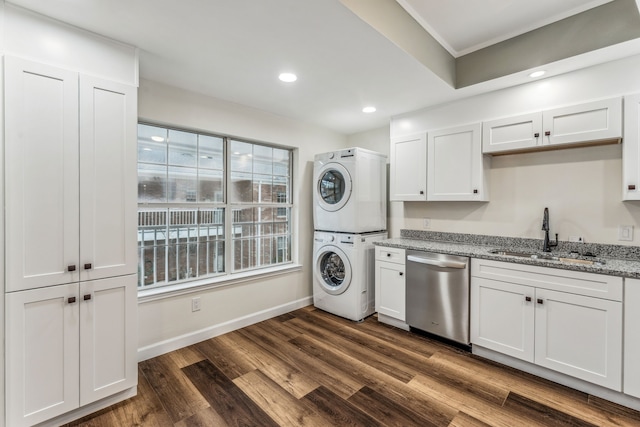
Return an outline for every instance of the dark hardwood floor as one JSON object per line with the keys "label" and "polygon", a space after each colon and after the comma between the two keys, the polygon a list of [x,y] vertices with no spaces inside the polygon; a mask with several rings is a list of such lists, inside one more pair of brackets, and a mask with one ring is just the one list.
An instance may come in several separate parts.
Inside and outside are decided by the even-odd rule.
{"label": "dark hardwood floor", "polygon": [[463,427],[498,426],[640,426],[640,413],[632,410],[480,358],[433,340],[379,323],[375,316],[357,323],[308,307],[140,363],[138,396],[72,423],[68,426],[343,426],[440,426]]}

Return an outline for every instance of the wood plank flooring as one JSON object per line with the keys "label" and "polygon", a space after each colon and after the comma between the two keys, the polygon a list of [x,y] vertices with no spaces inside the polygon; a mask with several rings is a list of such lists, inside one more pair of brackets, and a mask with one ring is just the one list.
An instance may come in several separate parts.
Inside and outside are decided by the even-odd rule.
{"label": "wood plank flooring", "polygon": [[138,396],[72,423],[67,426],[151,426],[155,427],[222,426],[439,426],[462,427],[569,426],[640,426],[640,413],[632,410],[483,359],[433,340],[379,323],[374,315],[358,324],[309,307],[301,309],[140,363]]}

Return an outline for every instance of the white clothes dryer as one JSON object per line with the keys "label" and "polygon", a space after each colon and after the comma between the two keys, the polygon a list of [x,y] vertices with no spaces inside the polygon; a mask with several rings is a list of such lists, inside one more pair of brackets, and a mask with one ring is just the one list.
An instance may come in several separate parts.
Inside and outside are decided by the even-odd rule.
{"label": "white clothes dryer", "polygon": [[361,320],[375,312],[374,255],[375,248],[372,242],[387,238],[387,233],[370,233],[364,234],[321,232],[314,232],[313,295],[314,306],[330,313],[355,321]]}
{"label": "white clothes dryer", "polygon": [[380,153],[360,148],[350,148],[332,152],[317,154],[314,159],[314,187],[313,191],[314,205],[314,230],[360,233],[386,230],[386,156]]}

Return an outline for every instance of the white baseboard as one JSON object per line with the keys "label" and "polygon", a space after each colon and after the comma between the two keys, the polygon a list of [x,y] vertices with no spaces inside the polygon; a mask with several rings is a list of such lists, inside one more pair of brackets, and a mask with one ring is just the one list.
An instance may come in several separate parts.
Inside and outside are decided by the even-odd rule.
{"label": "white baseboard", "polygon": [[310,296],[302,299],[254,313],[218,324],[212,325],[200,330],[196,331],[143,347],[138,349],[138,361],[142,361],[176,350],[232,331],[266,320],[307,306],[313,304],[313,298]]}

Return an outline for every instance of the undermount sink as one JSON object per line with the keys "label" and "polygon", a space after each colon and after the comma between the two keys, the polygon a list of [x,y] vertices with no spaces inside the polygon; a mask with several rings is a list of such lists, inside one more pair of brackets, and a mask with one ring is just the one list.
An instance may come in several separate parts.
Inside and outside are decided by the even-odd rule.
{"label": "undermount sink", "polygon": [[592,259],[576,258],[556,256],[550,254],[544,253],[520,251],[515,251],[503,249],[496,249],[490,251],[491,254],[517,257],[535,259],[557,261],[576,264],[587,265],[603,265],[606,263],[599,259]]}

